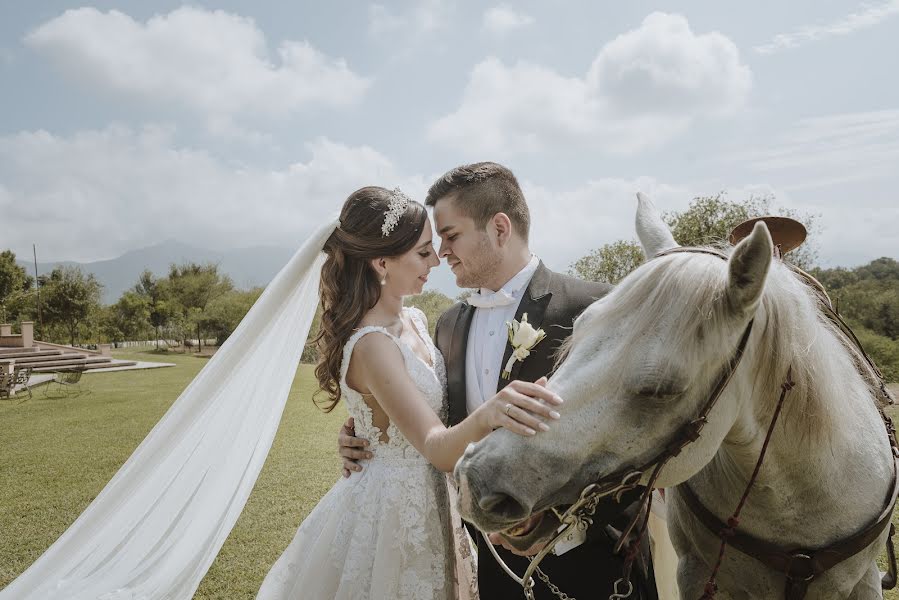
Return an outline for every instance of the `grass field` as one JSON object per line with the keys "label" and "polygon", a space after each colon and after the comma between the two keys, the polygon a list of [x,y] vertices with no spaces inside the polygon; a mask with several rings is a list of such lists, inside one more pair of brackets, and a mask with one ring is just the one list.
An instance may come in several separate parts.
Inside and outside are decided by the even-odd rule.
{"label": "grass field", "polygon": [[[93,393],[70,399],[45,399],[39,387],[33,399],[17,406],[0,400],[0,590],[32,563],[74,520],[105,485],[206,361],[189,355],[154,356],[121,354],[116,357],[177,363],[178,367],[117,373],[86,374],[82,381]],[[336,433],[346,414],[339,409],[326,416],[312,404],[312,368],[303,365],[297,374],[272,450],[243,513],[202,583],[195,598],[235,599],[254,598],[262,579],[293,536],[300,522],[339,476],[339,462],[336,456]]]}
{"label": "grass field", "polygon": [[[121,358],[175,362],[176,368],[85,375],[82,381],[92,393],[69,399],[45,399],[39,388],[33,399],[20,405],[0,401],[0,590],[32,563],[70,525],[114,474],[206,361],[186,354],[164,356],[116,354]],[[194,597],[198,599],[253,599],[265,574],[289,542],[300,522],[340,474],[334,439],[345,414],[340,408],[326,416],[312,404],[313,380],[310,366],[302,366],[297,374],[274,445],[243,513]],[[899,592],[886,593],[889,600],[899,600]]]}

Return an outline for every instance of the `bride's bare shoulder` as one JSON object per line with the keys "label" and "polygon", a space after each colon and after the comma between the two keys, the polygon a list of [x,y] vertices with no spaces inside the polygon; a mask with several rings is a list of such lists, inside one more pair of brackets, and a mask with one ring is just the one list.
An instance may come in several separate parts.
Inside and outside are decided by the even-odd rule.
{"label": "bride's bare shoulder", "polygon": [[352,349],[347,372],[347,381],[354,380],[362,384],[374,373],[389,371],[399,368],[404,369],[404,357],[393,336],[382,329],[373,328],[362,335],[357,341]]}

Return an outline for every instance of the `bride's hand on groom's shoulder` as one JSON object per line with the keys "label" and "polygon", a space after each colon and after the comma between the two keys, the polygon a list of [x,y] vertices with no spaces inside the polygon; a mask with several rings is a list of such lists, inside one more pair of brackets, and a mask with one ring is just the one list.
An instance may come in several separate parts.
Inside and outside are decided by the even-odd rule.
{"label": "bride's hand on groom's shoulder", "polygon": [[343,476],[348,477],[354,472],[361,472],[362,466],[358,464],[359,460],[373,457],[371,452],[367,450],[369,443],[367,439],[355,437],[354,419],[350,416],[340,429],[338,437],[338,451],[343,460]]}
{"label": "bride's hand on groom's shoulder", "polygon": [[533,383],[517,380],[510,383],[478,409],[481,413],[480,417],[491,430],[502,427],[520,435],[527,436],[535,435],[538,431],[548,431],[549,427],[544,420],[557,420],[561,415],[554,409],[563,403],[563,399],[545,387],[547,379],[544,377]]}

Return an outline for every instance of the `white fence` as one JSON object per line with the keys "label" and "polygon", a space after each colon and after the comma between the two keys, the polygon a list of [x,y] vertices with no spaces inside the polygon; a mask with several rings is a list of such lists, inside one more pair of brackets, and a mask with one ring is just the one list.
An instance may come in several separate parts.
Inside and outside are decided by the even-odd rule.
{"label": "white fence", "polygon": [[[156,340],[148,340],[144,341],[122,341],[113,343],[113,347],[118,348],[128,348],[150,346],[156,347],[157,342]],[[160,347],[172,347],[180,345],[178,341],[174,340],[170,340],[160,339],[158,342]]]}
{"label": "white fence", "polygon": [[[148,340],[144,341],[122,341],[113,343],[113,348],[130,348],[137,347],[156,346],[156,340]],[[177,347],[181,345],[180,341],[174,340],[159,339],[159,347]],[[194,347],[198,345],[198,339],[188,339],[184,341],[184,346],[189,347]],[[202,339],[203,346],[212,346],[216,344],[217,339]]]}

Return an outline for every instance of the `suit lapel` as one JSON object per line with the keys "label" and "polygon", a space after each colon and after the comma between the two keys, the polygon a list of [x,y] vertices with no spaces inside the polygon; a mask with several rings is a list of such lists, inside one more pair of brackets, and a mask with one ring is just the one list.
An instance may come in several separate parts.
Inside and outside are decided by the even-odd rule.
{"label": "suit lapel", "polygon": [[[552,274],[541,261],[531,280],[515,314],[515,320],[520,322],[524,314],[528,314],[528,322],[536,329],[541,327],[545,316],[547,307],[552,297],[552,293],[549,290]],[[511,370],[511,378],[505,379],[500,376],[497,383],[497,393],[513,380],[517,379],[518,375],[523,363],[522,361],[516,361]],[[507,342],[500,370],[504,368],[512,355],[513,349],[510,341]]]}
{"label": "suit lapel", "polygon": [[466,372],[466,356],[470,326],[476,309],[466,302],[462,304],[456,318],[450,342],[449,354],[446,358],[449,405],[449,425],[455,425],[462,421],[467,415],[466,399],[467,395]]}

